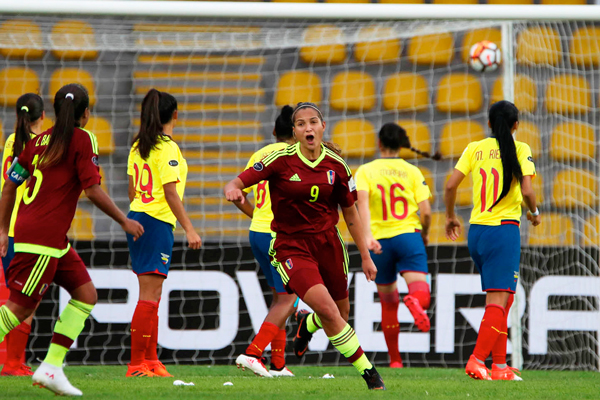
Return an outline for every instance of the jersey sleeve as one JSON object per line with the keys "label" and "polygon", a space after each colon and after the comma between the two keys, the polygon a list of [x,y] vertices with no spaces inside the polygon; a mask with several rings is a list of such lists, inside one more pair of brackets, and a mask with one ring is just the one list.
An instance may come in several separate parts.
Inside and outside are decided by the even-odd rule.
{"label": "jersey sleeve", "polygon": [[179,166],[179,155],[178,148],[175,142],[169,140],[164,142],[158,152],[154,153],[158,156],[154,161],[156,165],[162,185],[174,182],[178,182],[180,173]]}
{"label": "jersey sleeve", "polygon": [[455,169],[456,169],[461,172],[466,176],[467,175],[471,172],[471,157],[472,153],[471,149],[472,145],[468,145],[463,152],[456,165],[455,164]]}
{"label": "jersey sleeve", "polygon": [[[244,169],[245,170],[247,170],[253,166],[255,162],[255,155],[257,154],[254,154],[248,161]],[[242,190],[246,193],[250,193],[252,191],[252,187],[255,185],[251,185],[253,186],[245,188]]]}
{"label": "jersey sleeve", "polygon": [[135,176],[134,159],[134,148],[133,146],[128,156],[127,169],[127,175],[131,176]]}
{"label": "jersey sleeve", "polygon": [[369,192],[369,185],[366,172],[366,167],[364,166],[360,166],[356,172],[355,178],[356,184],[356,189],[359,191],[365,191]]}
{"label": "jersey sleeve", "polygon": [[14,139],[9,138],[5,144],[2,159],[2,169],[0,179],[0,191],[2,190],[6,179],[7,179],[7,172],[12,162],[13,157],[13,153]]}
{"label": "jersey sleeve", "polygon": [[[98,156],[94,150],[94,145],[92,135],[95,135],[91,132],[81,131],[85,132],[78,136],[78,148],[75,159],[77,176],[84,190],[96,184],[100,184],[101,178],[99,171],[99,165]],[[33,143],[33,141],[29,141],[28,144]],[[19,159],[19,164],[23,166]]]}
{"label": "jersey sleeve", "polygon": [[336,187],[336,193],[338,201],[341,207],[347,208],[353,206],[357,200],[357,186],[355,182],[354,177],[344,169],[339,175],[340,178]]}
{"label": "jersey sleeve", "polygon": [[245,188],[249,188],[262,181],[267,180],[272,176],[278,173],[284,162],[282,157],[277,156],[278,151],[271,154],[260,161],[254,163],[251,168],[250,167],[237,176],[242,180]]}
{"label": "jersey sleeve", "polygon": [[431,192],[424,177],[422,173],[418,168],[414,172],[414,189],[415,199],[417,204],[423,201],[428,200],[431,196]]}
{"label": "jersey sleeve", "polygon": [[523,176],[536,176],[536,171],[530,147],[526,143],[521,143],[518,150],[518,159],[521,166]]}

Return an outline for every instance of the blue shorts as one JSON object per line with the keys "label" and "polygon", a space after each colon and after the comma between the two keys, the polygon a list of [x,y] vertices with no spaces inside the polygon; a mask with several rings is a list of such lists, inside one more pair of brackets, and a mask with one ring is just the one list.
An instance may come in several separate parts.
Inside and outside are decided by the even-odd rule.
{"label": "blue shorts", "polygon": [[15,253],[14,252],[14,238],[12,237],[8,237],[8,244],[7,253],[5,257],[2,257],[2,263],[4,275],[7,285],[8,287],[8,282],[6,279],[6,274],[8,267],[10,263],[14,257]]}
{"label": "blue shorts", "polygon": [[420,232],[413,232],[401,234],[392,238],[378,240],[382,247],[382,254],[377,254],[371,253],[372,259],[378,270],[375,280],[375,284],[384,285],[396,282],[398,273],[409,272],[420,272],[426,274],[428,273],[427,258],[425,247]]}
{"label": "blue shorts", "polygon": [[152,217],[145,213],[141,212],[129,211],[128,218],[138,221],[144,228],[144,234],[134,241],[132,235],[127,234],[128,245],[132,263],[133,272],[138,275],[151,274],[158,274],[166,277],[169,270],[174,242],[173,227],[172,225]]}
{"label": "blue shorts", "polygon": [[249,239],[252,251],[261,268],[262,271],[265,276],[269,286],[279,294],[288,294],[285,288],[280,275],[271,264],[269,253],[270,245],[272,238],[271,233],[266,233],[250,231],[249,234]]}
{"label": "blue shorts", "polygon": [[519,273],[521,248],[520,247],[520,231],[517,222],[512,222],[498,226],[492,226],[472,224],[469,229],[468,238],[468,246],[470,254],[481,276],[481,283],[483,291],[507,291],[515,294]]}

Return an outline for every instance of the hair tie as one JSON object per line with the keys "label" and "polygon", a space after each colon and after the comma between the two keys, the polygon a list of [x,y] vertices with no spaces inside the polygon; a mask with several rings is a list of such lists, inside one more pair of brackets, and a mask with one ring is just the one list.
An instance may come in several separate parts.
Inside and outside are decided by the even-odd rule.
{"label": "hair tie", "polygon": [[27,106],[23,106],[22,105],[21,110],[23,110],[27,112],[29,112],[29,110]]}
{"label": "hair tie", "polygon": [[67,93],[65,97],[65,99],[67,98],[71,98],[69,99],[74,100],[74,95],[71,93]]}

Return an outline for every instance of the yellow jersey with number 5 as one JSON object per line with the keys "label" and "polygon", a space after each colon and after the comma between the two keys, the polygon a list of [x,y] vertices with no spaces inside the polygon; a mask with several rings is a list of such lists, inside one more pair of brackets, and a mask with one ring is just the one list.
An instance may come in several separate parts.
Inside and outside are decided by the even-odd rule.
{"label": "yellow jersey with number 5", "polygon": [[166,135],[159,140],[156,148],[151,151],[147,160],[142,159],[137,148],[137,142],[133,145],[128,158],[127,174],[133,177],[135,192],[135,196],[130,205],[130,211],[143,212],[157,219],[175,226],[177,221],[166,200],[163,185],[168,183],[175,182],[178,196],[183,199],[188,169],[187,163],[182,154],[177,144]]}
{"label": "yellow jersey with number 5", "polygon": [[[521,205],[523,199],[519,182],[513,178],[509,192],[495,207],[491,208],[502,192],[503,184],[503,170],[498,143],[495,138],[488,138],[483,140],[470,143],[462,154],[455,167],[459,171],[466,175],[472,172],[473,190],[473,209],[471,214],[470,223],[485,225],[496,226],[509,221],[519,222],[522,214]],[[527,144],[515,140],[517,155],[524,176],[535,176],[536,172],[530,148]]]}
{"label": "yellow jersey with number 5", "polygon": [[[271,207],[271,202],[268,181],[264,180],[258,184],[244,189],[247,194],[252,190],[255,201],[255,206],[252,221],[249,230],[254,232],[267,233],[271,233],[271,223],[274,217]],[[277,142],[265,146],[254,153],[249,160],[245,169],[248,169],[274,151],[280,150],[289,146],[286,142]]]}
{"label": "yellow jersey with number 5", "polygon": [[369,193],[369,206],[371,217],[370,227],[374,238],[379,239],[391,238],[404,233],[414,232],[422,228],[419,217],[417,213],[419,209],[418,204],[423,201],[427,200],[432,196],[421,170],[400,158],[381,158],[360,166],[355,174],[358,191],[365,191]]}

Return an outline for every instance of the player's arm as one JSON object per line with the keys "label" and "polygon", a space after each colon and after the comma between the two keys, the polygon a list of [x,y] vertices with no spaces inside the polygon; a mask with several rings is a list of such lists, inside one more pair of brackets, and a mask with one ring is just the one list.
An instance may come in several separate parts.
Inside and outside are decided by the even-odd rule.
{"label": "player's arm", "polygon": [[270,176],[274,174],[280,167],[280,163],[282,152],[278,151],[271,154],[261,161],[254,164],[252,167],[245,170],[238,176],[225,185],[223,192],[227,200],[233,202],[238,202],[242,205],[247,202],[244,194],[243,189],[250,187],[264,180],[268,180]]}
{"label": "player's arm", "polygon": [[195,230],[184,208],[184,206],[176,190],[176,182],[170,182],[163,185],[163,189],[165,196],[165,198],[171,210],[186,233],[189,247],[196,250],[201,247],[201,239]]}
{"label": "player's arm", "polygon": [[535,227],[541,223],[541,217],[537,205],[535,193],[532,182],[536,174],[536,170],[530,147],[526,144],[522,143],[518,148],[518,159],[522,169],[523,177],[521,184],[521,192],[525,203],[529,210],[527,214],[527,218]]}
{"label": "player's arm", "polygon": [[7,179],[2,188],[2,195],[0,199],[0,256],[4,257],[6,255],[8,247],[8,234],[16,197],[17,188],[27,180],[29,176],[29,172],[18,163],[18,158],[16,158],[7,172]]}
{"label": "player's arm", "polygon": [[253,204],[247,201],[247,197],[248,193],[243,190],[242,189],[242,193],[244,197],[244,201],[235,201],[233,202],[236,207],[246,215],[250,218],[253,218],[253,214],[254,208]]}
{"label": "player's arm", "polygon": [[425,200],[418,203],[421,224],[422,226],[421,233],[425,246],[429,245],[428,244],[428,235],[431,223],[431,206],[429,200]]}
{"label": "player's arm", "polygon": [[370,226],[371,218],[369,206],[369,192],[365,190],[357,190],[357,203],[358,211],[361,221],[363,225],[364,234],[368,249],[372,251],[376,254],[381,254],[381,246],[379,242],[373,238],[373,235]]}
{"label": "player's arm", "polygon": [[459,221],[455,214],[455,206],[458,187],[465,177],[463,173],[456,168],[446,184],[445,189],[444,200],[446,208],[446,222],[445,226],[447,238],[454,241],[457,240],[461,232],[461,226]]}
{"label": "player's arm", "polygon": [[341,207],[343,216],[349,231],[360,253],[362,262],[362,267],[368,281],[372,281],[376,278],[377,270],[372,260],[368,249],[360,216],[355,206],[353,205],[349,207]]}
{"label": "player's arm", "polygon": [[132,203],[135,197],[135,192],[136,194],[135,187],[133,177],[134,176],[129,175],[128,178],[128,192],[129,202]]}

